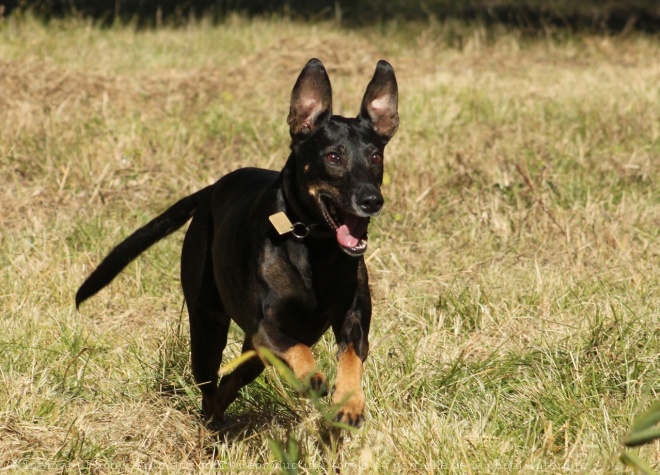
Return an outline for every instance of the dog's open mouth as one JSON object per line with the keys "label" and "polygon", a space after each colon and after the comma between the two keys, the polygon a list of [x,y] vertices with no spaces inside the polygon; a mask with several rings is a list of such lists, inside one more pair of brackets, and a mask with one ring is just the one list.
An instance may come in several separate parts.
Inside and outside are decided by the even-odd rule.
{"label": "dog's open mouth", "polygon": [[367,232],[370,218],[360,217],[352,214],[342,209],[325,196],[322,196],[320,202],[323,215],[327,222],[336,233],[336,238],[341,248],[350,255],[357,256],[363,255],[367,248]]}

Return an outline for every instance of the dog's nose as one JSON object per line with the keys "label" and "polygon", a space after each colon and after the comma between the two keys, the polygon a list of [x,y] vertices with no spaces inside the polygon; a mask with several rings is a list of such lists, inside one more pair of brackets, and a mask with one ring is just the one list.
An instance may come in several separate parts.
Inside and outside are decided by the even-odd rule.
{"label": "dog's nose", "polygon": [[381,209],[384,203],[383,195],[375,188],[374,189],[366,190],[361,195],[359,201],[359,205],[362,211],[366,214],[372,215],[378,213]]}

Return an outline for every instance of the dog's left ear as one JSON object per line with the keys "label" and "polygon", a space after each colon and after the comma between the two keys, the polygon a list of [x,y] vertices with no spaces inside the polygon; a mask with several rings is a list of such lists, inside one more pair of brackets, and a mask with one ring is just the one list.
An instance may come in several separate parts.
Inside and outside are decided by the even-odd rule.
{"label": "dog's left ear", "polygon": [[290,112],[287,121],[290,127],[290,133],[293,138],[309,136],[320,127],[320,125],[332,115],[332,94],[330,81],[323,64],[319,59],[310,59],[301,72],[292,91],[291,96]]}
{"label": "dog's left ear", "polygon": [[394,70],[390,64],[384,60],[380,60],[377,64],[374,75],[367,87],[362,103],[359,118],[370,122],[375,130],[381,137],[385,143],[389,141],[395,133],[398,127],[399,122],[398,109],[398,88],[395,75]]}

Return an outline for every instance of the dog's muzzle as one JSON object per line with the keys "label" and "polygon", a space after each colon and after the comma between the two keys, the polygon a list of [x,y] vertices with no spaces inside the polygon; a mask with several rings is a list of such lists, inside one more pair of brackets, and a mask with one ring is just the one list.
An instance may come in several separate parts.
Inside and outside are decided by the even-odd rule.
{"label": "dog's muzzle", "polygon": [[[367,248],[367,231],[370,220],[370,216],[361,216],[350,212],[342,208],[335,203],[327,196],[320,197],[320,206],[323,216],[330,227],[335,231],[337,241],[343,251],[352,256],[356,257],[364,254]],[[382,196],[381,198],[381,204],[370,204],[369,207],[378,207],[378,212],[382,206]],[[359,214],[367,214],[361,208]]]}

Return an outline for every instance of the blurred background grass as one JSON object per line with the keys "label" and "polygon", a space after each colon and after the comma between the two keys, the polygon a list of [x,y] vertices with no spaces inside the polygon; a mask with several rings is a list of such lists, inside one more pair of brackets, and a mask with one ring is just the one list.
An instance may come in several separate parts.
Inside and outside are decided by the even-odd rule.
{"label": "blurred background grass", "polygon": [[371,27],[384,21],[441,20],[479,21],[485,24],[505,24],[530,32],[541,31],[558,27],[574,30],[611,31],[619,32],[634,29],[655,33],[660,27],[660,5],[655,0],[588,0],[577,2],[569,0],[429,0],[422,2],[412,2],[405,0],[277,0],[273,1],[259,0],[252,1],[230,0],[162,0],[154,1],[132,0],[2,0],[8,13],[16,9],[28,9],[44,18],[67,15],[80,15],[92,17],[107,23],[119,20],[126,21],[130,20],[142,25],[153,25],[162,21],[183,24],[193,17],[204,17],[219,21],[234,13],[252,16],[265,16],[278,15],[300,20],[314,21],[333,20],[343,25]]}

